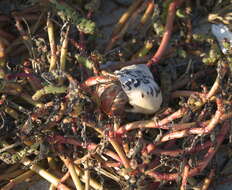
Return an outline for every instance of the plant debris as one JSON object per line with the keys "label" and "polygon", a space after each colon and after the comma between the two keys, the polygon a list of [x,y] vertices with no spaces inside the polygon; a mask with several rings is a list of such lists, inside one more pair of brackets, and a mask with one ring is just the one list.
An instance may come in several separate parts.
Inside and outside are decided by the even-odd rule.
{"label": "plant debris", "polygon": [[[232,106],[232,86],[231,27],[231,0],[194,1],[174,0],[161,1],[143,0],[132,1],[70,0],[46,0],[9,1],[2,0],[0,6],[0,31],[0,186],[2,190],[12,189],[22,182],[29,181],[28,186],[38,181],[40,176],[50,183],[50,189],[76,189],[80,190],[103,189],[194,189],[207,190],[210,186],[225,183],[230,180],[231,173],[224,168],[231,168]],[[124,11],[118,19],[112,16],[121,6]],[[201,26],[208,26],[208,31],[202,32]],[[222,164],[217,158],[224,154]],[[222,35],[224,29],[227,35]]]}

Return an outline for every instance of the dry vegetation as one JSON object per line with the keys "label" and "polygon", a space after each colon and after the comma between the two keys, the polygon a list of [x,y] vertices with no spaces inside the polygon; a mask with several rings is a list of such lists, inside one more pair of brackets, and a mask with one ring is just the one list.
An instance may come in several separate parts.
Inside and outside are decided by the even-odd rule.
{"label": "dry vegetation", "polygon": [[[232,167],[230,163],[231,156],[232,80],[231,49],[228,40],[224,42],[228,49],[227,53],[223,54],[215,38],[211,33],[198,34],[194,31],[201,25],[209,23],[224,23],[230,28],[232,9],[230,0],[211,0],[207,1],[195,0],[168,0],[164,1],[138,0],[128,6],[126,11],[114,26],[109,40],[99,47],[97,43],[105,38],[95,21],[96,16],[106,1],[94,0],[40,0],[24,0],[14,1],[0,0],[0,167],[0,186],[2,190],[7,190],[26,180],[30,182],[27,187],[42,177],[51,183],[50,189],[76,189],[80,190],[101,189],[191,189],[207,190],[210,184],[214,185],[230,181],[232,173],[227,169]],[[162,108],[155,114],[149,115],[132,113],[121,110],[115,115],[113,109],[123,109],[115,99],[116,95],[112,94],[99,97],[96,91],[101,84],[118,83],[113,71],[127,65],[146,63],[161,87],[163,96]],[[223,154],[223,163],[218,163],[216,158]],[[118,89],[113,93],[119,93]]]}

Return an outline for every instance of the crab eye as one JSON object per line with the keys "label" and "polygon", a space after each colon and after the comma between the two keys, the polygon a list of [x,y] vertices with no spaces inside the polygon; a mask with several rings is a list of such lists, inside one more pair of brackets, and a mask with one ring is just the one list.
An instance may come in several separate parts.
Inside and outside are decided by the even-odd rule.
{"label": "crab eye", "polygon": [[155,112],[159,109],[162,102],[162,98],[161,91],[158,85],[154,80],[153,76],[148,67],[144,64],[140,64],[138,65],[133,65],[125,67],[124,67],[120,70],[115,72],[121,84],[123,90],[126,94],[128,97],[130,105],[134,108],[129,111],[135,112],[151,114]]}

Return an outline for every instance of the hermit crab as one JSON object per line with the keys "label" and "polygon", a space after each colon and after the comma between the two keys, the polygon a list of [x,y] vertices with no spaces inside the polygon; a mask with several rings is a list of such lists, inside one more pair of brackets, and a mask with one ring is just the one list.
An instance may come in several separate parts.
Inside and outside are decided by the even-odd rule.
{"label": "hermit crab", "polygon": [[161,91],[158,85],[154,80],[153,76],[148,67],[144,64],[138,64],[124,67],[114,72],[113,77],[101,77],[95,78],[95,82],[92,82],[93,78],[85,81],[85,85],[90,86],[97,84],[96,93],[100,101],[100,106],[103,111],[109,115],[120,115],[125,112],[133,112],[147,114],[152,114],[156,112],[160,108],[162,101],[162,96]]}

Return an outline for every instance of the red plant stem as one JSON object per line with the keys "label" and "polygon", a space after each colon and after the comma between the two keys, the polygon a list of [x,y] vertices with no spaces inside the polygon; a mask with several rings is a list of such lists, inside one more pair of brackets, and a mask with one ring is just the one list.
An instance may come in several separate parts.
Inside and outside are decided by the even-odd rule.
{"label": "red plant stem", "polygon": [[176,119],[183,117],[187,112],[187,108],[184,107],[178,110],[172,114],[163,119],[159,122],[157,123],[161,126],[171,122]]}
{"label": "red plant stem", "polygon": [[209,99],[216,94],[216,93],[219,89],[221,85],[222,84],[220,84],[225,75],[227,71],[226,67],[225,65],[221,65],[219,68],[218,74],[216,79],[213,85],[208,93],[206,97],[207,101]]}
{"label": "red plant stem", "polygon": [[121,135],[131,130],[139,128],[158,128],[165,129],[167,130],[171,128],[169,125],[165,125],[171,122],[176,119],[180,118],[186,113],[187,109],[186,108],[182,108],[168,116],[160,121],[156,122],[152,120],[142,121],[138,121],[130,123],[120,127],[116,132],[117,135]]}
{"label": "red plant stem", "polygon": [[[208,142],[207,140],[204,144],[200,144],[190,149],[184,150],[185,149],[168,150],[165,148],[166,149],[161,149],[157,148],[154,144],[148,144],[145,149],[143,153],[144,154],[152,154],[163,155],[170,156],[174,157],[179,156],[182,154],[190,154],[194,153],[199,152],[208,148],[214,145],[214,141],[213,143],[210,139]],[[220,131],[216,138],[216,139],[220,139],[223,138],[224,132],[222,131]]]}
{"label": "red plant stem", "polygon": [[155,63],[159,62],[166,49],[172,33],[174,20],[177,6],[178,6],[183,2],[180,0],[175,0],[171,3],[170,4],[168,9],[168,13],[165,27],[165,31],[160,45],[157,51],[153,57],[148,61],[147,66],[150,66]]}
{"label": "red plant stem", "polygon": [[[216,139],[217,144],[216,147],[211,147],[205,155],[201,162],[198,163],[197,166],[189,171],[189,177],[197,175],[206,167],[211,160],[223,141],[229,129],[230,125],[230,124],[227,120],[223,125],[221,129],[222,136],[221,137]],[[161,173],[154,171],[147,171],[149,172],[144,172],[148,175],[153,178],[154,178],[159,181],[163,180],[168,181],[176,180],[179,176],[179,173],[171,173],[173,174],[165,173]]]}
{"label": "red plant stem", "polygon": [[[172,131],[176,131],[190,128],[196,126],[205,127],[209,124],[210,120],[206,120],[208,121],[200,122],[193,122],[189,123],[177,124],[172,125],[171,129]],[[220,122],[222,122],[228,119],[232,118],[232,112],[227,112],[229,113],[223,114],[220,118]]]}
{"label": "red plant stem", "polygon": [[116,132],[117,135],[121,135],[125,134],[125,133],[135,129],[152,128],[159,128],[168,130],[169,128],[167,125],[163,126],[159,126],[161,125],[157,124],[152,120],[148,120],[144,121],[136,121],[125,125],[120,127]]}
{"label": "red plant stem", "polygon": [[107,83],[112,82],[112,77],[100,76],[92,76],[94,77],[90,77],[81,84],[81,85],[83,88],[92,86],[102,83]]}
{"label": "red plant stem", "polygon": [[[116,132],[117,135],[122,135],[127,132],[134,129],[151,128],[158,128],[168,130],[172,130],[172,132],[176,131],[180,131],[186,129],[187,129],[198,126],[199,127],[204,127],[204,128],[209,124],[210,120],[205,121],[201,122],[182,123],[176,124],[164,124],[164,120],[168,121],[166,120],[168,119],[163,119],[163,125],[158,124],[151,120],[142,121],[138,121],[127,124],[120,127]],[[228,112],[230,113],[223,114],[220,118],[220,122],[222,122],[227,119],[232,118],[232,112]],[[179,112],[179,111],[180,110],[176,111]]]}
{"label": "red plant stem", "polygon": [[216,99],[217,107],[218,107],[216,112],[215,114],[209,123],[206,127],[197,128],[193,128],[187,129],[180,131],[171,132],[163,136],[158,143],[165,142],[172,139],[182,138],[187,136],[195,134],[195,135],[199,135],[208,134],[212,131],[219,122],[221,117],[223,114],[224,109],[222,104],[222,100],[218,98]]}
{"label": "red plant stem", "polygon": [[63,174],[63,176],[60,180],[61,183],[64,183],[70,176],[70,172],[68,170],[65,174],[64,176]]}
{"label": "red plant stem", "polygon": [[195,122],[187,123],[173,124],[171,128],[172,131],[175,132],[173,131],[178,131],[182,130],[187,129],[198,126],[201,127],[206,127],[209,122],[209,119],[208,121],[202,122]]}
{"label": "red plant stem", "polygon": [[188,163],[185,163],[185,164],[182,175],[182,181],[181,185],[180,190],[186,190],[187,183],[187,179],[189,174],[190,167],[189,167]]}
{"label": "red plant stem", "polygon": [[[56,135],[52,137],[50,137],[49,136],[48,141],[51,142],[62,144],[71,144],[78,147],[83,147],[83,143],[76,140],[77,139],[67,138],[63,137],[63,136]],[[106,155],[121,163],[122,163],[121,159],[120,158],[117,154],[110,150],[105,150],[104,153]],[[97,145],[93,143],[87,143],[86,147],[87,149],[92,151],[96,149],[97,147]]]}
{"label": "red plant stem", "polygon": [[158,114],[159,119],[161,116],[161,118],[166,117],[171,114],[174,113],[175,109],[174,111],[173,109],[169,107],[167,108],[163,111],[163,112]]}
{"label": "red plant stem", "polygon": [[[165,144],[163,149],[170,149],[174,146],[176,141],[174,140],[170,141],[169,141]],[[156,167],[159,163],[160,161],[160,157],[158,157],[150,164],[149,164],[148,168],[152,168]],[[153,148],[156,147],[154,144],[152,144]],[[145,152],[142,152],[143,155]]]}
{"label": "red plant stem", "polygon": [[205,142],[202,146],[201,144],[196,146],[191,149],[187,150],[180,149],[172,150],[167,150],[159,149],[154,146],[149,145],[147,149],[147,154],[152,154],[163,155],[175,157],[180,156],[182,154],[190,154],[198,152],[206,149],[212,146],[214,143],[210,141]]}
{"label": "red plant stem", "polygon": [[118,162],[111,162],[107,161],[109,162],[105,161],[102,163],[101,162],[101,166],[106,167],[120,167],[122,164]]}

